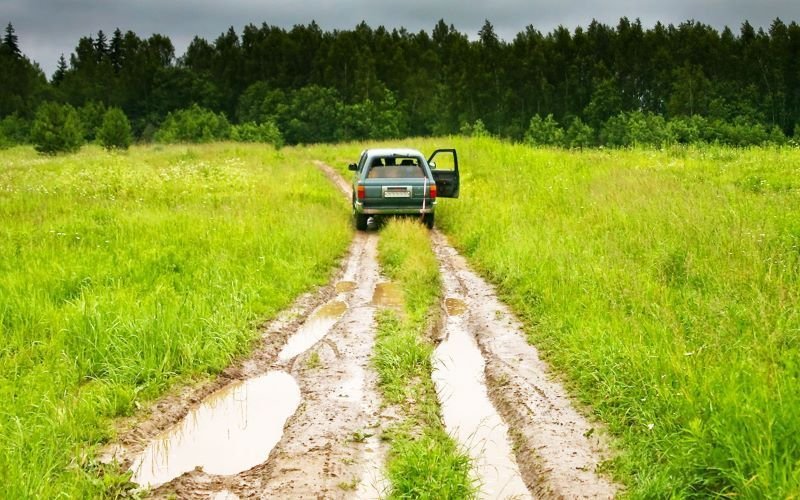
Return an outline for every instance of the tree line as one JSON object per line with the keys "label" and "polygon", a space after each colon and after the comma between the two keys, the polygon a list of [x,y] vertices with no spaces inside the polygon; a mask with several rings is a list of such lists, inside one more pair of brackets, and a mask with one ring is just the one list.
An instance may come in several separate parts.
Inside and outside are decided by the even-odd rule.
{"label": "tree line", "polygon": [[441,19],[430,32],[369,27],[364,21],[351,30],[322,31],[315,22],[286,29],[266,24],[245,26],[240,34],[232,27],[211,42],[196,36],[179,58],[169,37],[155,34],[146,39],[117,29],[109,36],[102,31],[80,39],[68,61],[62,54],[50,79],[20,51],[14,27],[8,23],[0,48],[0,134],[8,142],[27,141],[40,104],[54,102],[76,108],[88,141],[107,109],[120,109],[130,121],[133,135],[140,140],[183,137],[160,129],[177,126],[176,113],[189,113],[189,122],[224,119],[229,125],[216,136],[203,126],[207,137],[232,138],[233,125],[271,136],[274,126],[288,144],[357,139],[468,133],[486,133],[541,144],[575,145],[713,141],[744,145],[761,141],[778,142],[800,133],[800,25],[775,19],[766,31],[743,22],[737,34],[727,27],[720,31],[696,21],[644,28],[640,21],[621,18],[615,27],[595,21],[572,31],[562,26],[544,34],[531,25],[508,42],[501,39],[487,20],[474,40]]}

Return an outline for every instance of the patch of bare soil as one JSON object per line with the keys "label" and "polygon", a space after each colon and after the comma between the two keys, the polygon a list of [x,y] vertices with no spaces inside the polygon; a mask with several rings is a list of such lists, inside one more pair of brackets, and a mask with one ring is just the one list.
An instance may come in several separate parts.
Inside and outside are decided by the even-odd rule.
{"label": "patch of bare soil", "polygon": [[[127,467],[159,469],[177,461],[175,449],[195,443],[182,459],[198,465],[177,470],[177,477],[136,472],[135,478],[149,478],[153,497],[204,498],[336,498],[341,497],[380,498],[389,487],[382,473],[386,450],[378,438],[383,428],[395,421],[389,410],[381,410],[375,375],[369,364],[374,343],[373,294],[380,275],[377,260],[377,235],[357,234],[336,280],[316,293],[303,296],[285,313],[268,325],[257,349],[250,358],[225,371],[218,379],[168,397],[156,404],[149,418],[139,422],[109,451],[107,459],[115,458]],[[289,389],[286,378],[294,378],[300,390],[300,407],[289,417],[271,453],[268,447],[257,464],[244,471],[226,470],[246,453],[219,444],[245,428],[252,428],[265,414],[286,406],[284,401],[269,398],[293,393],[276,385],[271,389],[262,385],[279,382]],[[224,438],[206,444],[201,434],[222,433]],[[261,446],[255,438],[246,437],[245,449]],[[216,419],[204,432],[197,422]]]}
{"label": "patch of bare soil", "polygon": [[547,366],[539,357],[536,349],[527,342],[521,324],[498,298],[492,286],[471,270],[466,262],[440,232],[433,232],[432,237],[444,284],[445,307],[452,316],[454,311],[464,316],[461,326],[469,332],[482,351],[490,398],[501,414],[516,448],[516,461],[529,491],[537,497],[554,498],[612,498],[620,488],[597,472],[597,467],[609,454],[600,434],[573,406],[565,390],[551,375]]}

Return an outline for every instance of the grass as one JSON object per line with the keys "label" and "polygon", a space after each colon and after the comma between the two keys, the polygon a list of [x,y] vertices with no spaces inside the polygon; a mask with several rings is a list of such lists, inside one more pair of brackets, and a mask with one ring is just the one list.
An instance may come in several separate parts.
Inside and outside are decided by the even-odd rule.
{"label": "grass", "polygon": [[797,149],[733,149],[713,147],[659,151],[602,151],[568,152],[515,146],[489,139],[455,141],[464,169],[462,199],[440,206],[436,221],[472,263],[498,286],[503,296],[524,319],[530,340],[571,383],[573,391],[619,439],[621,454],[609,467],[627,485],[629,497],[737,496],[747,498],[786,498],[800,495],[800,284],[800,153]]}
{"label": "grass", "polygon": [[298,293],[325,282],[352,235],[346,205],[325,178],[306,161],[301,150],[222,144],[208,146],[135,148],[124,154],[109,154],[91,146],[76,154],[51,158],[39,156],[29,147],[0,151],[0,377],[0,481],[6,498],[94,497],[113,494],[128,487],[125,473],[96,463],[97,446],[114,437],[113,418],[129,415],[173,386],[215,374],[249,351],[258,335],[258,325],[288,305]]}
{"label": "grass", "polygon": [[380,311],[377,320],[377,334],[374,361],[379,377],[379,384],[386,402],[404,409],[405,420],[393,427],[386,435],[391,442],[388,464],[388,476],[392,484],[391,498],[466,498],[474,495],[475,489],[470,478],[470,462],[443,428],[435,390],[431,377],[431,356],[433,347],[426,335],[432,307],[438,304],[440,285],[437,261],[431,249],[426,229],[415,221],[407,220],[389,220],[382,231],[379,243],[379,258],[386,275],[401,286],[405,303],[402,315],[390,310]]}

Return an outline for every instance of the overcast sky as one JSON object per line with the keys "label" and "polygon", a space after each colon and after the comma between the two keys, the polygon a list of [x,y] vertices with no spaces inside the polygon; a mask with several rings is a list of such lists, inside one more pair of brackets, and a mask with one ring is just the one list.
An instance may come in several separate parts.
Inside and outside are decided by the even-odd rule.
{"label": "overcast sky", "polygon": [[800,20],[800,0],[610,0],[593,2],[573,0],[497,0],[481,3],[452,0],[406,0],[402,2],[383,0],[181,0],[0,0],[0,22],[4,28],[10,22],[14,25],[22,51],[31,59],[38,62],[50,78],[61,53],[68,59],[81,36],[92,35],[101,29],[109,35],[118,27],[123,31],[132,30],[144,39],[154,32],[169,36],[176,48],[176,55],[182,55],[193,36],[198,35],[211,41],[232,25],[240,34],[243,26],[250,23],[259,25],[263,22],[288,28],[315,20],[323,30],[350,29],[363,20],[374,28],[382,24],[389,29],[403,27],[413,32],[424,29],[429,32],[440,18],[474,39],[486,19],[493,24],[498,35],[509,41],[529,24],[545,33],[560,25],[573,29],[577,26],[585,26],[594,19],[614,26],[622,15],[632,19],[640,18],[646,28],[658,22],[675,24],[692,19],[720,28],[728,25],[737,33],[742,22],[747,18],[754,26],[767,28],[777,16],[787,23]]}

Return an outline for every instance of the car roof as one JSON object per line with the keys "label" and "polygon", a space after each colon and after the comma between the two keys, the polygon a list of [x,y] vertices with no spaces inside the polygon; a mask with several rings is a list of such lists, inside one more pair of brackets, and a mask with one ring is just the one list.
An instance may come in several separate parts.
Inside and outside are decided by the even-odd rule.
{"label": "car roof", "polygon": [[375,148],[366,150],[366,152],[369,157],[384,156],[415,156],[424,157],[420,151],[414,149],[406,148]]}

